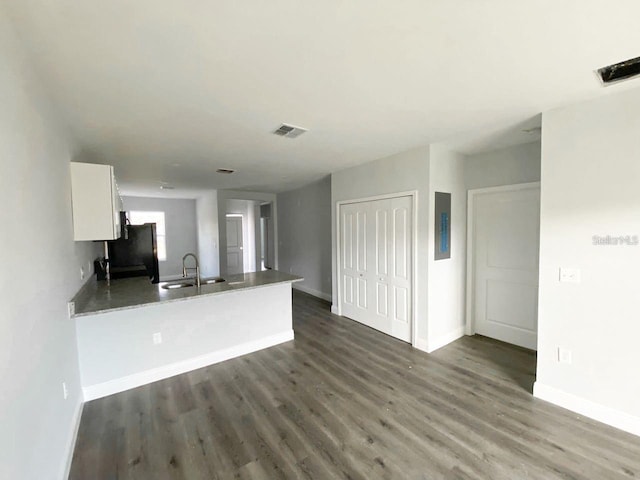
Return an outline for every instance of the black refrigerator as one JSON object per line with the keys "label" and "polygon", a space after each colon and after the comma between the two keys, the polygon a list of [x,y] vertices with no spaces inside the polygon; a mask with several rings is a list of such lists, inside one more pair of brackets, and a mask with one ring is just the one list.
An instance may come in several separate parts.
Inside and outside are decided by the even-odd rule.
{"label": "black refrigerator", "polygon": [[110,273],[112,279],[141,276],[148,276],[153,283],[158,283],[160,279],[157,253],[156,224],[152,223],[141,225],[128,225],[123,217],[123,231],[120,239],[108,242]]}

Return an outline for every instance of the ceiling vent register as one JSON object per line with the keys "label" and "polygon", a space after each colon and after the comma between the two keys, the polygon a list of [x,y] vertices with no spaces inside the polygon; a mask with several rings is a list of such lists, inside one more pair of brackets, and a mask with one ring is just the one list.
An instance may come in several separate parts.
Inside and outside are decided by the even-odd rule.
{"label": "ceiling vent register", "polygon": [[307,129],[287,124],[283,124],[273,132],[276,135],[289,138],[295,138],[308,131]]}
{"label": "ceiling vent register", "polygon": [[631,59],[601,68],[597,70],[598,74],[605,85],[628,79],[640,75],[640,57]]}

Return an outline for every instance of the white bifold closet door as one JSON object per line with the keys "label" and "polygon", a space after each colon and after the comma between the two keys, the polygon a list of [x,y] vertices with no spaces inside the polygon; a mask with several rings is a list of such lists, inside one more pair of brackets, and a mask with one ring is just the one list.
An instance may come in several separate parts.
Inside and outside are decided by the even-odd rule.
{"label": "white bifold closet door", "polygon": [[343,315],[406,342],[411,342],[412,308],[412,245],[413,233],[412,196],[404,196],[386,199],[340,205],[340,253],[341,307]]}

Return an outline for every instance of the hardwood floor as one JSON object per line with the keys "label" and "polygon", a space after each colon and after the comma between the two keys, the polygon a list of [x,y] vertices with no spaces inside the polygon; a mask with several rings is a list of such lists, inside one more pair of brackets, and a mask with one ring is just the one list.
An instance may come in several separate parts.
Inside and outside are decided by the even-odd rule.
{"label": "hardwood floor", "polygon": [[640,439],[531,397],[535,367],[535,353],[481,337],[465,337],[431,355],[349,320],[330,314],[327,303],[295,291],[294,296],[295,341],[85,404],[70,479],[276,479],[280,478],[337,479],[619,479],[640,478]]}

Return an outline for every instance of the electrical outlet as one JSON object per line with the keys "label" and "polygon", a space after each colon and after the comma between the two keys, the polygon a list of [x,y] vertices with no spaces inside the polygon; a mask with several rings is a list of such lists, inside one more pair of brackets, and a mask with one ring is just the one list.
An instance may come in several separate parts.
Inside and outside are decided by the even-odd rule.
{"label": "electrical outlet", "polygon": [[83,280],[85,279],[85,272],[84,267],[80,267],[80,279]]}
{"label": "electrical outlet", "polygon": [[75,314],[75,302],[70,302],[72,301],[68,302],[68,312],[69,318],[72,318]]}
{"label": "electrical outlet", "polygon": [[68,390],[66,384],[66,382],[62,382],[63,398],[66,400],[68,397]]}
{"label": "electrical outlet", "polygon": [[152,337],[154,346],[162,343],[162,336],[161,332],[155,332]]}
{"label": "electrical outlet", "polygon": [[558,361],[559,363],[570,364],[572,363],[572,351],[561,347],[558,347]]}

